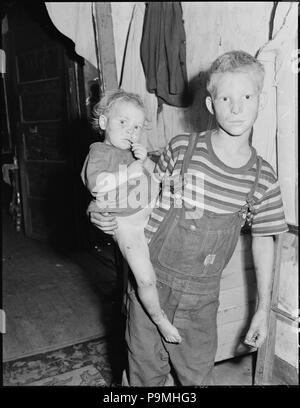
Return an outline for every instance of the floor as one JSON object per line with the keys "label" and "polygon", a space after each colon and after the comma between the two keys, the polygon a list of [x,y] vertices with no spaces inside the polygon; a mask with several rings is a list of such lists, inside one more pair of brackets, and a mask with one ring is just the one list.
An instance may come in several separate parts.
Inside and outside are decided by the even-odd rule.
{"label": "floor", "polygon": [[6,361],[51,350],[92,339],[105,336],[108,330],[116,299],[115,292],[116,275],[113,267],[107,262],[99,262],[87,253],[76,254],[72,253],[67,254],[48,245],[25,237],[22,232],[16,233],[9,217],[4,213],[2,217],[3,223],[3,250],[2,254],[3,276],[3,308],[6,312],[7,333],[3,340],[3,356]]}
{"label": "floor", "polygon": [[[3,308],[6,313],[6,332],[3,336],[4,385],[84,385],[107,386],[118,384],[125,355],[123,337],[124,319],[120,312],[119,294],[117,272],[115,268],[112,247],[101,248],[98,258],[87,253],[62,253],[47,244],[27,238],[22,232],[16,233],[10,217],[4,207],[2,211],[3,243]],[[251,386],[253,379],[253,354],[217,363],[215,372],[217,385],[236,385]]]}

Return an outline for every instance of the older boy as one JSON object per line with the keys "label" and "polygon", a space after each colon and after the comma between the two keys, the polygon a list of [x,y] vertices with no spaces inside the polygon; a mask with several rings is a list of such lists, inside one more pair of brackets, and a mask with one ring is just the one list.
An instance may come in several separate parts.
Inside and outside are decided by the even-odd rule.
{"label": "older boy", "polygon": [[[178,135],[169,142],[157,165],[157,170],[167,175],[186,174],[197,176],[203,180],[202,186],[188,183],[181,195],[182,205],[178,207],[178,193],[176,201],[168,189],[163,190],[158,208],[153,209],[146,231],[148,237],[151,260],[157,275],[160,302],[168,317],[178,329],[182,337],[182,343],[177,345],[165,343],[151,321],[147,319],[133,288],[129,293],[128,319],[126,337],[129,353],[129,364],[128,377],[130,385],[151,386],[165,385],[172,364],[181,385],[212,385],[212,373],[217,346],[217,328],[216,323],[221,273],[230,259],[235,248],[241,228],[247,218],[252,224],[252,248],[257,280],[258,304],[245,340],[251,346],[260,347],[265,340],[267,327],[267,312],[270,301],[271,283],[274,250],[273,235],[287,231],[279,186],[273,168],[248,144],[252,127],[263,104],[262,91],[264,75],[263,66],[252,56],[242,51],[232,51],[222,55],[211,65],[207,87],[209,95],[206,100],[207,109],[216,117],[217,126],[214,130],[192,135]],[[103,230],[114,230],[118,225],[110,218],[98,217],[91,213],[91,220]]]}

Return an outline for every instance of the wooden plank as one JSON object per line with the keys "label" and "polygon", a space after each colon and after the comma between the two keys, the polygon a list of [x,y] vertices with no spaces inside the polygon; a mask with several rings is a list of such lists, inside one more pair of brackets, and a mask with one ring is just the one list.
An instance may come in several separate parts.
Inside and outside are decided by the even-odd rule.
{"label": "wooden plank", "polygon": [[235,357],[253,352],[253,350],[251,350],[245,345],[241,343],[240,343],[238,348],[234,343],[235,342],[231,342],[229,343],[225,343],[218,346],[215,362],[219,362],[225,360]]}
{"label": "wooden plank", "polygon": [[284,360],[280,359],[279,357],[275,355],[274,360],[274,371],[276,379],[275,378],[271,381],[275,385],[277,385],[278,381],[275,381],[278,379],[284,384],[289,385],[299,385],[299,379],[296,367],[293,366]]}
{"label": "wooden plank", "polygon": [[273,271],[273,279],[271,300],[271,304],[269,312],[268,325],[268,331],[266,340],[263,345],[259,348],[257,358],[254,383],[256,385],[266,385],[271,384],[272,380],[273,367],[275,351],[276,323],[276,312],[272,311],[272,307],[277,307],[278,301],[278,297],[280,273],[281,250],[283,239],[283,234],[281,234],[276,237],[274,252],[275,250],[275,255]]}
{"label": "wooden plank", "polygon": [[249,325],[248,319],[243,319],[245,320],[241,320],[228,323],[218,327],[218,344],[220,345],[224,343],[233,342],[243,337]]}
{"label": "wooden plank", "polygon": [[[299,361],[299,344],[298,346],[299,338],[299,322],[291,320],[280,315],[276,314],[277,319],[276,326],[275,356],[276,355],[283,360],[295,367],[298,367]],[[274,374],[276,374],[274,369]]]}
{"label": "wooden plank", "polygon": [[225,268],[223,272],[223,276],[226,276],[229,272],[229,274],[233,272],[233,271],[237,272],[242,269],[253,269],[253,260],[251,248],[247,249],[235,250],[231,259],[228,264]]}
{"label": "wooden plank", "polygon": [[249,326],[249,320],[247,319],[238,321],[232,322],[228,324],[222,325],[218,327],[218,347],[216,357],[216,361],[224,360],[242,354],[248,353],[252,350],[243,343],[244,336]]}
{"label": "wooden plank", "polygon": [[256,285],[252,284],[253,285],[246,286],[242,286],[235,288],[234,288],[227,290],[220,291],[220,295],[219,299],[220,303],[219,310],[233,306],[242,305],[246,303],[255,299],[256,297]]}
{"label": "wooden plank", "polygon": [[220,289],[222,290],[226,290],[232,288],[251,284],[255,282],[256,280],[254,271],[253,266],[251,269],[247,269],[242,265],[237,265],[237,267],[236,268],[229,271],[225,274],[222,276]]}
{"label": "wooden plank", "polygon": [[249,302],[242,305],[234,306],[222,309],[218,311],[217,320],[219,328],[220,327],[225,324],[236,321],[240,320],[244,320],[249,318],[254,314],[255,306],[255,302],[254,301],[250,302]]}
{"label": "wooden plank", "polygon": [[105,91],[115,89],[118,87],[117,72],[116,66],[115,49],[111,8],[110,2],[95,2],[97,37],[97,46],[98,50],[99,66],[101,73],[100,90]]}

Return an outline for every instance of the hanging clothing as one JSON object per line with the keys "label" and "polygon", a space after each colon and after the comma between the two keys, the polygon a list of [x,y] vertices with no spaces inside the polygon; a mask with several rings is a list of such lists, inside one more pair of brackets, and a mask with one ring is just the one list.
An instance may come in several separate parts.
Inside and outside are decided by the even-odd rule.
{"label": "hanging clothing", "polygon": [[[214,59],[223,53],[235,49],[242,49],[254,55],[262,44],[267,41],[269,32],[269,22],[273,6],[273,2],[259,2],[255,3],[225,2],[182,2],[182,14],[184,22],[186,41],[186,55],[189,96],[193,95],[191,105],[183,108],[163,104],[157,120],[158,130],[160,137],[168,141],[177,134],[185,132],[198,132],[214,128],[214,117],[210,115],[205,105],[206,89],[206,79],[205,72]],[[274,129],[270,126],[267,136],[271,133]]]}
{"label": "hanging clothing", "polygon": [[121,80],[121,75],[126,46],[130,24],[132,18],[132,14],[135,3],[133,2],[111,2],[111,14],[112,18],[114,39],[115,51],[116,64],[118,84],[120,84]]}
{"label": "hanging clothing", "polygon": [[92,2],[61,2],[63,3],[55,2],[46,2],[45,4],[50,18],[58,30],[71,39],[74,43],[77,54],[83,57],[96,67],[97,67],[97,60],[95,44],[95,37],[93,27],[93,15]]}
{"label": "hanging clothing", "polygon": [[143,101],[146,108],[147,115],[147,119],[140,142],[146,147],[148,151],[161,150],[164,148],[167,143],[163,135],[158,133],[157,118],[157,99],[155,95],[147,91],[146,86],[146,82],[140,56],[140,45],[142,36],[145,7],[145,3],[136,3],[133,8],[128,34],[126,48],[124,54],[122,75],[120,85],[120,87],[126,91],[139,94]]}
{"label": "hanging clothing", "polygon": [[182,16],[182,8],[180,2],[149,2],[146,7],[141,45],[141,58],[145,74],[147,90],[157,95],[159,107],[164,103],[179,107],[188,106],[187,83],[186,54],[186,43],[184,26]]}
{"label": "hanging clothing", "polygon": [[[281,185],[283,200],[285,204],[286,219],[292,224],[297,224],[297,153],[296,117],[297,113],[297,74],[293,71],[292,60],[293,54],[297,49],[298,7],[297,2],[279,2],[274,20],[272,39],[261,47],[258,54],[258,58],[263,64],[266,71],[264,90],[267,95],[267,105],[260,113],[254,126],[253,139],[253,145],[269,162],[277,164],[278,177]],[[261,138],[262,132],[267,132],[267,137]]]}

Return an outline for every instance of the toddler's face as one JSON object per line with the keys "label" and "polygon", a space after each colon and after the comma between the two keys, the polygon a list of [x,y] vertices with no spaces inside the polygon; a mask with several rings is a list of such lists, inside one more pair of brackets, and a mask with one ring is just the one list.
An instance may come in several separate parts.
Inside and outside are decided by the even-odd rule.
{"label": "toddler's face", "polygon": [[132,142],[138,142],[140,138],[145,119],[145,115],[142,109],[130,102],[124,101],[117,101],[112,107],[108,114],[99,118],[99,122],[101,129],[105,130],[105,143],[109,144],[124,150],[130,149]]}
{"label": "toddler's face", "polygon": [[258,114],[260,102],[260,97],[258,89],[257,79],[249,73],[245,72],[239,72],[219,74],[216,79],[215,86],[216,91],[212,101],[212,112],[216,117],[218,125],[227,133],[233,136],[239,136],[250,132]]}

